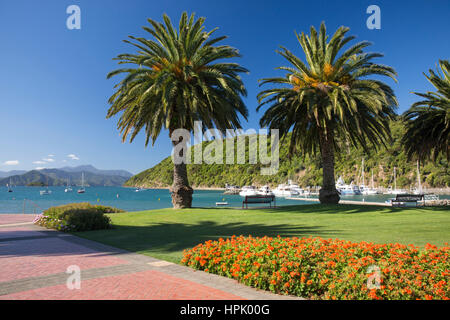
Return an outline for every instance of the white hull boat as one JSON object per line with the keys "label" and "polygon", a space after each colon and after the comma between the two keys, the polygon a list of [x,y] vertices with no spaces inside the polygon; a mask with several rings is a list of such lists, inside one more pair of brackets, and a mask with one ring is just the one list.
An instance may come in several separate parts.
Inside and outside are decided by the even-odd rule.
{"label": "white hull boat", "polygon": [[265,186],[261,187],[261,188],[257,190],[257,194],[259,195],[268,196],[273,196],[274,194],[270,189],[268,186]]}
{"label": "white hull boat", "polygon": [[244,186],[239,193],[239,195],[243,197],[248,196],[253,196],[258,194],[257,191],[256,187],[252,186]]}

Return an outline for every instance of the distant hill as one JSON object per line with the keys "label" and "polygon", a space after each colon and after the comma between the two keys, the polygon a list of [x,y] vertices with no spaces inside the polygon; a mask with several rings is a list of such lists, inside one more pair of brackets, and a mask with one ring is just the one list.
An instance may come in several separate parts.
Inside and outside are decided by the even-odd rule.
{"label": "distant hill", "polygon": [[22,170],[13,170],[11,171],[0,171],[0,178],[11,177],[9,176],[20,175],[25,173],[28,171]]}
{"label": "distant hill", "polygon": [[[322,182],[322,170],[320,157],[303,157],[298,153],[288,158],[289,137],[285,141],[281,141],[279,154],[280,158],[280,167],[277,174],[265,176],[260,174],[260,168],[266,165],[248,163],[248,156],[245,164],[187,164],[189,182],[194,187],[224,187],[226,183],[240,186],[253,184],[259,186],[268,184],[273,187],[290,179],[303,187],[312,186],[320,186]],[[370,153],[366,154],[361,148],[345,147],[336,154],[335,173],[337,177],[342,176],[347,184],[352,181],[362,184],[361,171],[362,158],[365,157],[365,185],[370,185],[371,175],[373,171],[375,186],[387,187],[393,184],[393,167],[397,167],[397,187],[404,188],[415,187],[417,182],[416,165],[414,161],[408,162],[400,141],[404,131],[403,125],[399,122],[392,122],[391,127],[393,140],[387,148],[380,147],[378,151],[369,146]],[[132,177],[124,184],[127,186],[154,188],[171,186],[173,179],[173,164],[170,156],[155,166]],[[427,187],[450,187],[450,172],[449,163],[441,156],[436,163],[428,161],[420,166],[422,186]],[[247,142],[245,147],[246,156],[249,151]],[[204,149],[208,142],[203,142]]]}
{"label": "distant hill", "polygon": [[102,170],[98,169],[91,165],[80,165],[82,166],[72,167],[68,167],[58,168],[58,170],[60,170],[68,172],[90,172],[96,174],[114,176],[119,176],[127,178],[129,178],[134,175],[133,174],[125,170]]}
{"label": "distant hill", "polygon": [[86,186],[121,186],[132,174],[122,170],[99,170],[92,166],[81,166],[74,168],[66,167],[65,170],[61,169],[46,169],[29,171],[22,174],[10,176],[6,178],[0,179],[0,186],[8,184],[11,178],[11,183],[16,186],[37,185],[42,185],[57,186],[65,186],[69,180],[70,185],[81,185],[82,173],[84,171],[84,181]]}

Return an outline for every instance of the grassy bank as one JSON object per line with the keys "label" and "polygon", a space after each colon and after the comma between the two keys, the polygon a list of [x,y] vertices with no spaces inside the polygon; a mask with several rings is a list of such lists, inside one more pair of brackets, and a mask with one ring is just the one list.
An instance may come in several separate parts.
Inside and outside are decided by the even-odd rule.
{"label": "grassy bank", "polygon": [[139,212],[110,214],[115,229],[75,233],[75,235],[117,247],[177,263],[181,261],[183,249],[189,249],[206,240],[230,237],[234,235],[305,237],[303,236],[318,236],[324,238],[335,238],[354,241],[364,241],[378,243],[391,243],[395,242],[423,246],[428,243],[440,246],[450,241],[450,210],[445,208],[401,208],[349,205],[326,206],[320,205],[284,206],[276,209],[256,209],[246,210],[219,208],[200,208],[180,210],[164,209]]}

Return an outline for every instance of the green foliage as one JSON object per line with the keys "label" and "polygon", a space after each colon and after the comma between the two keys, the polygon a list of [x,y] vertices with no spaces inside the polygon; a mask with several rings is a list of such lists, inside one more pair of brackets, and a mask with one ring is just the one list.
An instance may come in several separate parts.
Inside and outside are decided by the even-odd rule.
{"label": "green foliage", "polygon": [[438,70],[436,74],[431,68],[429,71],[430,75],[425,75],[432,85],[436,88],[437,92],[418,93],[414,93],[418,96],[425,99],[413,104],[409,110],[405,112],[404,116],[407,129],[403,139],[407,152],[408,158],[416,157],[420,159],[429,158],[436,160],[440,154],[444,154],[449,161],[450,159],[450,62],[447,60],[438,60],[442,74]]}
{"label": "green foliage", "polygon": [[[320,156],[303,156],[299,154],[295,154],[289,157],[289,134],[285,140],[280,142],[280,167],[277,174],[265,176],[260,174],[260,169],[263,165],[259,163],[254,165],[248,163],[248,143],[244,146],[247,156],[245,164],[187,164],[190,184],[195,187],[216,187],[223,188],[226,184],[247,185],[251,184],[260,185],[268,184],[274,186],[291,179],[304,187],[322,185],[322,170]],[[395,121],[390,123],[390,129],[392,133],[392,141],[387,147],[376,150],[369,143],[368,152],[364,152],[363,147],[346,146],[336,153],[335,170],[337,176],[342,176],[346,182],[362,180],[360,176],[362,158],[365,158],[365,183],[369,184],[373,170],[375,186],[387,187],[393,183],[393,167],[397,167],[397,186],[403,188],[414,187],[417,181],[415,162],[408,162],[401,140],[405,130],[401,121]],[[144,171],[130,178],[124,185],[129,186],[137,186],[158,188],[169,187],[173,180],[173,168],[172,159],[168,157],[152,168]],[[421,175],[423,187],[443,187],[450,186],[450,170],[447,159],[440,155],[435,163],[427,161],[421,164]],[[203,142],[202,148],[205,148],[208,142]],[[191,149],[192,155],[195,150]]]}
{"label": "green foliage", "polygon": [[350,28],[341,27],[331,36],[327,35],[325,24],[321,23],[319,32],[311,26],[310,36],[303,34],[295,34],[306,58],[305,62],[283,47],[278,52],[290,65],[277,68],[287,73],[282,77],[262,79],[261,85],[270,84],[272,88],[259,92],[258,97],[259,103],[258,110],[265,105],[270,105],[260,120],[261,126],[280,130],[280,135],[285,136],[290,131],[290,153],[294,153],[298,147],[302,152],[315,155],[316,151],[329,152],[329,147],[339,150],[347,143],[354,146],[368,147],[368,142],[375,147],[389,143],[389,121],[395,118],[396,98],[392,89],[382,81],[374,79],[374,76],[385,76],[395,80],[396,73],[393,68],[373,62],[374,58],[382,58],[383,54],[363,52],[371,44],[366,41],[357,43],[344,50],[345,45],[356,37],[346,35]]}
{"label": "green foliage", "polygon": [[163,128],[172,131],[179,128],[193,130],[195,121],[202,121],[205,126],[221,129],[241,127],[239,115],[247,119],[248,111],[241,98],[246,95],[246,90],[239,74],[248,71],[236,63],[227,62],[232,58],[240,57],[238,50],[226,45],[214,46],[227,36],[212,38],[215,29],[206,33],[203,17],[196,19],[193,13],[189,18],[185,11],[181,17],[178,29],[174,28],[168,16],[164,14],[162,24],[148,18],[149,25],[142,28],[152,37],[148,39],[130,36],[131,41],[124,41],[138,49],[136,54],[121,54],[116,59],[120,65],[127,64],[126,68],[116,70],[108,74],[108,78],[118,75],[126,76],[115,86],[116,91],[109,100],[111,106],[107,114],[108,118],[120,114],[118,125],[124,142],[129,135],[131,143],[141,129],[145,128],[146,139],[145,143],[154,142]]}
{"label": "green foliage", "polygon": [[105,229],[110,228],[110,218],[104,214],[107,213],[113,213],[124,212],[124,211],[116,208],[98,205],[92,205],[89,203],[74,203],[50,208],[46,210],[41,214],[37,216],[34,222],[39,225],[54,229],[61,231],[85,231]]}

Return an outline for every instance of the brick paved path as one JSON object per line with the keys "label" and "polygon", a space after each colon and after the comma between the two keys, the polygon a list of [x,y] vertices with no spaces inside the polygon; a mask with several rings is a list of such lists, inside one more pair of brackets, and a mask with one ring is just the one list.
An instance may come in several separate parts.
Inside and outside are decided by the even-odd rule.
{"label": "brick paved path", "polygon": [[[234,280],[206,273],[146,256],[137,254],[59,232],[42,228],[31,224],[34,216],[17,214],[13,215],[0,214],[0,300],[39,299],[93,299],[134,299],[170,300],[175,299],[198,300],[241,299],[284,299],[289,298],[257,290],[239,284]],[[68,289],[66,283],[69,276],[66,272],[67,266],[76,265],[81,269],[81,289]]]}

